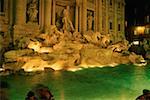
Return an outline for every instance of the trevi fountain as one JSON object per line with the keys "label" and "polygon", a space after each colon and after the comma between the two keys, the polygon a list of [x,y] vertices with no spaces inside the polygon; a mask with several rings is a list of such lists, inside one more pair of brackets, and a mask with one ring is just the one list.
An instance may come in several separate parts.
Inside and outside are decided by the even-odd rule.
{"label": "trevi fountain", "polygon": [[[116,33],[112,34],[112,21],[111,19],[113,15],[110,8],[110,14],[105,15],[105,11],[107,6],[105,6],[106,2],[100,2],[100,0],[80,0],[73,0],[74,2],[67,0],[17,0],[18,3],[13,4],[13,0],[6,2],[6,3],[10,2],[10,6],[6,6],[10,11],[8,15],[12,16],[16,16],[15,23],[10,16],[10,24],[7,34],[0,34],[0,48],[1,52],[0,59],[2,63],[0,70],[1,90],[0,88],[1,97],[6,96],[7,100],[23,100],[29,90],[33,90],[36,93],[33,88],[38,84],[43,84],[49,88],[56,100],[129,100],[133,100],[141,93],[142,89],[150,89],[149,82],[150,84],[150,79],[149,72],[150,74],[149,65],[143,56],[129,51],[129,49],[133,43],[129,43],[119,29],[120,33]],[[13,41],[13,44],[10,49],[3,51],[6,41]],[[105,28],[106,22],[104,26],[99,24],[105,21],[109,21],[104,18],[110,18],[110,30],[107,32],[108,26]],[[11,10],[15,9],[13,5],[16,5],[16,15],[13,14]],[[123,19],[118,21],[119,25],[124,22],[123,17],[117,17]],[[12,38],[3,38],[7,35],[6,37],[14,37]],[[71,11],[75,11],[75,14],[71,13]],[[123,26],[120,28],[124,31]],[[27,5],[27,9],[23,9],[24,6],[26,8]],[[100,8],[104,11],[100,12]],[[104,16],[100,15],[104,12]],[[26,18],[22,17],[26,14]],[[4,20],[5,24],[8,20]]]}

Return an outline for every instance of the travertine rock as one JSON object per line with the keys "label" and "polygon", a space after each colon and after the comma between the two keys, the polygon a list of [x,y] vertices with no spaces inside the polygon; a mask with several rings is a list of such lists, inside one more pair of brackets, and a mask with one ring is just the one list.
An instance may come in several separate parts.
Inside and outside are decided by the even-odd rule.
{"label": "travertine rock", "polygon": [[[81,34],[82,33],[75,31],[74,33],[74,28],[70,19],[69,18],[68,5],[67,7],[62,14],[64,14],[63,19],[63,26],[62,28],[63,32],[59,31],[55,25],[51,26],[50,30],[45,32],[47,33],[38,34],[35,36],[30,35],[32,36],[23,37],[19,40],[18,45],[18,50],[12,50],[5,53],[5,63],[4,65],[6,69],[7,67],[12,65],[18,69],[22,68],[26,71],[44,71],[45,68],[50,68],[56,70],[67,70],[74,71],[82,69],[80,68],[95,67],[110,66],[114,66],[118,64],[135,63],[139,63],[141,59],[142,58],[134,54],[129,54],[125,55],[124,56],[122,51],[127,51],[128,49],[126,42],[119,42],[115,44],[110,44],[110,34],[102,34],[98,32],[93,32],[91,28],[93,27],[90,25],[88,25],[88,31]],[[89,18],[89,20],[88,24],[91,24],[91,18]],[[32,22],[36,19],[34,18],[29,20],[31,21]]]}

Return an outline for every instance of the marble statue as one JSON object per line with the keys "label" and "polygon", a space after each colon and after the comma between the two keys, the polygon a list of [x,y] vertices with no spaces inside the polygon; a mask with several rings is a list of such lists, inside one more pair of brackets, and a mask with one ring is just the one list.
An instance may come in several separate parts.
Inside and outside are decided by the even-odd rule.
{"label": "marble statue", "polygon": [[28,48],[32,49],[36,52],[41,53],[49,53],[53,52],[53,49],[50,47],[42,47],[42,44],[38,41],[30,41],[29,46],[28,44]]}
{"label": "marble statue", "polygon": [[93,19],[92,12],[90,12],[87,18],[87,26],[88,24],[87,30],[92,30]]}
{"label": "marble statue", "polygon": [[100,46],[105,48],[106,47],[109,45],[110,41],[110,35],[109,34],[103,35],[101,33],[97,32],[88,31],[87,33],[83,35],[86,40],[90,43],[92,43]]}
{"label": "marble statue", "polygon": [[67,7],[63,10],[63,16],[62,20],[63,24],[63,29],[64,33],[65,31],[69,32],[73,32],[74,30],[73,24],[72,23],[70,19],[69,12],[69,6],[65,6]]}
{"label": "marble statue", "polygon": [[103,47],[107,47],[109,45],[110,41],[110,34],[105,34],[107,35],[102,35],[102,39],[101,42]]}
{"label": "marble statue", "polygon": [[30,0],[30,1],[27,5],[27,9],[28,21],[31,22],[37,22],[38,18],[37,20],[38,8],[37,10],[38,4],[37,6],[38,1],[36,0]]}
{"label": "marble statue", "polygon": [[127,43],[124,41],[120,41],[116,43],[108,46],[107,48],[112,50],[114,52],[118,52],[127,51],[129,47]]}

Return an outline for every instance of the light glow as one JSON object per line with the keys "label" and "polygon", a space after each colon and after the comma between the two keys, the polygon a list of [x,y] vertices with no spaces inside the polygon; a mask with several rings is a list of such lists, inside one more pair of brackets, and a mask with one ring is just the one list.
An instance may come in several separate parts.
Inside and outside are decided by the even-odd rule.
{"label": "light glow", "polygon": [[143,26],[137,26],[135,29],[135,35],[142,34],[146,33],[145,32],[145,27]]}

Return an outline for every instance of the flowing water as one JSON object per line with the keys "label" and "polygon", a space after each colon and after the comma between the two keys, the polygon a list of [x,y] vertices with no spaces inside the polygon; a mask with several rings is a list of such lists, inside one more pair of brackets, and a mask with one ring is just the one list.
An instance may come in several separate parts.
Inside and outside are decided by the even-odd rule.
{"label": "flowing water", "polygon": [[150,91],[150,65],[139,67],[131,65],[120,65],[115,67],[93,68],[84,69],[79,71],[74,72],[64,71],[44,72],[34,74],[26,75],[17,74],[6,76],[2,76],[1,75],[0,80],[7,82],[9,86],[6,90],[10,99],[11,100],[24,100],[28,91],[32,89],[35,85],[40,84],[47,85],[54,96],[55,100],[135,100],[136,97],[142,94],[142,90],[145,89],[149,89]]}

